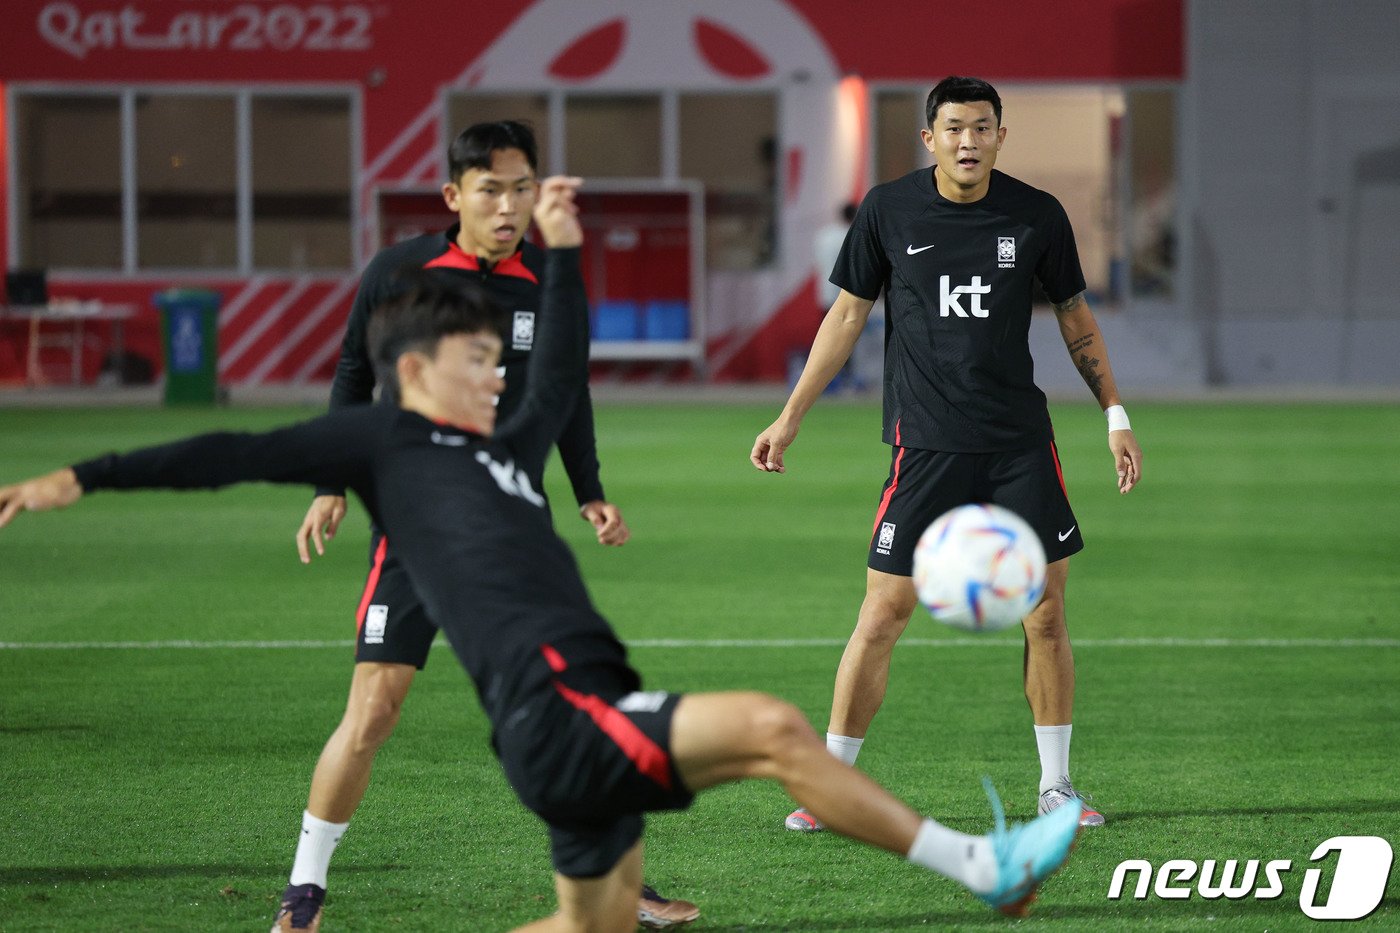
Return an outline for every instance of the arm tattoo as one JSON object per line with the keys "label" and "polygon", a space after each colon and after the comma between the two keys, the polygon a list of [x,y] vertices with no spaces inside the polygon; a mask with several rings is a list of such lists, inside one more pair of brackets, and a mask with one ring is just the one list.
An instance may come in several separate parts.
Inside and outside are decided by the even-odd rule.
{"label": "arm tattoo", "polygon": [[1097,399],[1101,397],[1102,385],[1105,376],[1098,371],[1101,360],[1092,358],[1086,353],[1080,355],[1077,361],[1076,366],[1083,379]]}
{"label": "arm tattoo", "polygon": [[1083,298],[1085,292],[1082,291],[1062,301],[1052,303],[1052,307],[1057,314],[1063,314],[1072,311],[1079,305]]}
{"label": "arm tattoo", "polygon": [[1078,337],[1069,344],[1068,349],[1071,355],[1079,351],[1087,348],[1093,344],[1094,338],[1092,334],[1089,334]]}

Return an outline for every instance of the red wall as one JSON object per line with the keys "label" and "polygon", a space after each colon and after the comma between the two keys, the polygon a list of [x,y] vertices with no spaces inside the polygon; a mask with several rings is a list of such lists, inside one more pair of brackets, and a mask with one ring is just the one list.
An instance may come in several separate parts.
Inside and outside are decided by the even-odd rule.
{"label": "red wall", "polygon": [[[108,0],[6,0],[6,27],[0,34],[0,80],[299,81],[359,81],[370,87],[367,118],[395,109],[394,99],[422,104],[440,81],[472,60],[529,5],[528,0],[457,4],[431,0],[378,0],[335,4],[190,0],[179,3]],[[1003,79],[1175,79],[1182,74],[1183,13],[1181,0],[1085,0],[947,4],[929,0],[885,0],[873,5],[843,0],[787,0],[825,38],[841,67],[870,79],[926,79],[933,74],[964,73]],[[372,120],[371,149],[399,128],[379,126]]]}
{"label": "red wall", "polygon": [[1183,72],[1184,11],[1181,0],[1009,0],[990,3],[943,3],[936,0],[886,0],[865,4],[842,0],[789,0],[790,6],[800,12],[826,40],[841,68],[872,80],[924,79],[951,74],[976,75],[990,80],[1179,79]]}

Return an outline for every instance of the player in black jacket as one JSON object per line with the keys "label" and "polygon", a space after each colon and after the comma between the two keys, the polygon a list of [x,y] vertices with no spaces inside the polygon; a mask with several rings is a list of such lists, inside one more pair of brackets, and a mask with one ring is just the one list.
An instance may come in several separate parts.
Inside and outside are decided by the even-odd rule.
{"label": "player in black jacket", "polygon": [[[884,441],[892,446],[890,474],[880,495],[869,548],[866,596],[837,672],[827,738],[832,753],[853,764],[884,697],[892,653],[918,602],[911,576],[914,547],[923,531],[945,511],[968,502],[993,502],[1018,512],[1037,531],[1049,561],[1044,597],[1025,619],[1024,682],[1041,764],[1039,809],[1042,813],[1079,798],[1068,773],[1075,678],[1064,600],[1069,558],[1084,546],[1078,522],[1069,505],[1046,402],[1034,379],[1028,339],[1034,283],[1039,282],[1052,302],[1067,350],[1107,417],[1107,443],[1115,463],[1119,491],[1126,495],[1140,479],[1143,452],[1130,429],[1098,325],[1084,297],[1085,284],[1069,219],[1055,197],[993,169],[1006,135],[998,92],[979,78],[948,77],[929,93],[922,139],[937,164],[873,188],[863,200],[829,280],[841,290],[818,332],[807,364],[780,417],[755,440],[749,459],[758,470],[781,473],[802,419],[850,354],[877,297],[885,295],[888,321],[884,383]],[[820,821],[800,810],[787,816],[788,830],[820,831]],[[1082,806],[1084,825],[1101,825],[1105,817]]]}
{"label": "player in black jacket", "polygon": [[[521,401],[539,307],[544,252],[524,239],[536,195],[537,145],[530,127],[513,120],[474,124],[457,136],[447,153],[450,181],[442,187],[446,205],[459,219],[445,232],[419,236],[381,250],[364,271],[348,320],[331,392],[330,408],[370,403],[377,382],[366,333],[371,311],[392,297],[395,279],[403,269],[426,269],[479,286],[509,317],[499,368],[506,384],[497,404],[502,418],[514,413]],[[297,899],[323,900],[333,852],[366,791],[375,754],[392,733],[416,673],[423,668],[436,632],[398,557],[397,551],[376,527],[371,540],[368,578],[356,612],[356,663],[343,718],[324,747],[313,774],[286,898],[293,908]],[[600,544],[621,546],[631,534],[617,507],[606,500],[599,474],[591,399],[585,385],[565,423],[557,444],[583,518],[594,524]],[[312,549],[324,554],[324,540],[333,537],[347,511],[344,489],[320,488],[295,537],[301,560],[309,563]],[[644,887],[639,907],[639,918],[654,929],[694,920],[700,911],[690,902],[667,899]],[[535,489],[542,489],[543,460],[531,478]],[[391,390],[383,401],[394,403]]]}
{"label": "player in black jacket", "polygon": [[339,409],[306,423],[261,434],[211,434],[120,456],[112,454],[0,490],[0,528],[23,509],[39,511],[71,504],[85,492],[106,488],[211,488],[249,480],[339,485],[354,490],[399,550],[407,573],[474,683],[493,728],[493,745],[515,793],[549,826],[559,913],[521,929],[541,931],[628,931],[636,925],[636,892],[641,882],[643,813],[686,807],[700,790],[746,777],[775,779],[833,830],[898,854],[963,883],[994,908],[1023,915],[1038,883],[1066,859],[1078,827],[1079,801],[1024,825],[1006,828],[994,796],[997,827],[986,836],[968,836],[921,817],[868,778],[830,755],[798,709],[763,693],[678,694],[643,690],[609,624],[594,610],[569,549],[557,535],[531,477],[544,458],[587,374],[586,313],[576,247],[583,239],[573,205],[574,180],[550,178],[543,186],[535,217],[548,246],[539,342],[520,410],[497,426],[492,397],[503,388],[494,368],[500,351],[499,318],[481,297],[430,283],[376,315],[371,328],[375,357],[399,388],[400,408],[367,406]]}

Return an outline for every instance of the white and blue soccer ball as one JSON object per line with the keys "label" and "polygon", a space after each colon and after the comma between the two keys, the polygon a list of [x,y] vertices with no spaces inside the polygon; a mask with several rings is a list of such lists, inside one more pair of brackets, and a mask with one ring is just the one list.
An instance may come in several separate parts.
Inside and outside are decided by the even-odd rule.
{"label": "white and blue soccer ball", "polygon": [[1033,529],[1015,513],[1000,506],[979,504],[956,507],[938,518],[921,536],[914,551],[913,578],[919,600],[937,620],[952,627],[977,632],[1002,630],[1018,624],[1037,605],[1045,589],[1046,560],[1042,544]]}

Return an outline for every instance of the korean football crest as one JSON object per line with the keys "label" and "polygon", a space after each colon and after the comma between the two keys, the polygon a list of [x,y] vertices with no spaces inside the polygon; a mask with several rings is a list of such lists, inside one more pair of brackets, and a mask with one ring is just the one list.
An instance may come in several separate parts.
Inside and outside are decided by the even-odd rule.
{"label": "korean football crest", "polygon": [[513,316],[512,337],[512,347],[516,350],[531,350],[533,343],[535,324],[535,313],[530,311],[516,311]]}

